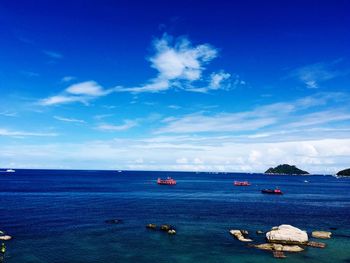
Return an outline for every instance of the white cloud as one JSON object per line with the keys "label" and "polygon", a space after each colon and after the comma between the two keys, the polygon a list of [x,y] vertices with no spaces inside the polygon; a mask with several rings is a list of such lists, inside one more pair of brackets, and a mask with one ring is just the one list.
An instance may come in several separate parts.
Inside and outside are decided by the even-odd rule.
{"label": "white cloud", "polygon": [[4,112],[0,112],[0,115],[2,116],[11,117],[15,117],[19,115],[15,112],[9,111],[2,111]]}
{"label": "white cloud", "polygon": [[40,105],[46,106],[62,104],[74,102],[79,102],[86,103],[86,98],[82,97],[75,96],[61,95],[56,95],[54,96],[43,99],[42,98],[39,102]]}
{"label": "white cloud", "polygon": [[130,120],[126,120],[125,119],[124,124],[120,125],[104,124],[102,124],[98,126],[97,127],[98,130],[107,131],[124,131],[134,127],[137,126],[137,122],[135,121]]}
{"label": "white cloud", "polygon": [[49,137],[55,136],[59,135],[56,133],[36,132],[20,131],[16,131],[0,128],[0,136],[18,137],[26,137],[30,136],[43,137]]}
{"label": "white cloud", "polygon": [[63,82],[69,82],[76,79],[76,77],[72,76],[65,76],[60,80]]}
{"label": "white cloud", "polygon": [[204,44],[193,47],[189,40],[182,38],[172,46],[171,45],[172,39],[165,35],[161,39],[157,39],[154,43],[156,54],[155,56],[150,58],[152,65],[150,65],[159,72],[159,78],[168,80],[177,79],[182,79],[190,81],[194,81],[200,79],[205,64],[209,62],[217,56],[217,50],[207,44]]}
{"label": "white cloud", "polygon": [[86,104],[91,100],[99,97],[104,96],[114,91],[111,89],[105,89],[93,80],[84,82],[73,84],[66,88],[61,94],[52,96],[39,101],[39,104],[45,106],[56,105],[75,102],[80,102]]}
{"label": "white cloud", "polygon": [[106,141],[88,141],[80,143],[68,143],[36,145],[32,144],[19,147],[15,145],[8,145],[0,148],[0,163],[14,163],[16,167],[22,167],[43,168],[43,157],[47,168],[55,168],[59,167],[93,169],[127,169],[160,170],[215,171],[237,172],[241,171],[250,172],[264,172],[267,168],[283,163],[293,164],[312,173],[333,173],[342,168],[347,167],[350,154],[350,138],[334,139],[298,140],[286,142],[272,142],[264,143],[254,140],[249,143],[236,141],[229,137],[202,137],[184,136],[175,140],[173,136],[168,137],[137,139],[118,139]]}
{"label": "white cloud", "polygon": [[85,123],[85,121],[83,120],[71,118],[69,118],[58,116],[54,116],[55,119],[60,121],[67,122],[81,123]]}
{"label": "white cloud", "polygon": [[222,71],[222,72],[217,73],[213,73],[210,75],[210,79],[209,88],[214,89],[219,89],[221,86],[223,81],[224,81],[230,78],[232,74],[226,73]]}
{"label": "white cloud", "polygon": [[69,86],[66,90],[66,92],[75,95],[83,95],[95,97],[103,96],[111,92],[111,90],[105,90],[99,85],[94,81],[88,81],[79,83]]}
{"label": "white cloud", "polygon": [[231,75],[222,71],[210,75],[209,79],[203,75],[207,64],[217,57],[218,52],[215,48],[208,44],[202,44],[195,46],[186,38],[174,39],[167,35],[163,35],[163,37],[154,41],[155,54],[148,59],[151,63],[151,67],[157,70],[157,76],[146,82],[146,84],[135,87],[127,87],[119,86],[115,88],[115,91],[120,92],[131,92],[135,93],[148,92],[158,92],[167,90],[171,88],[184,89],[182,90],[197,92],[207,92],[210,90],[216,90],[230,87],[230,85],[226,85],[222,86],[223,82],[228,81]]}
{"label": "white cloud", "polygon": [[[56,95],[40,100],[39,104],[47,106],[64,103],[81,102],[86,104],[88,101],[98,97],[104,96],[114,92],[129,92],[136,93],[149,92],[154,93],[174,88],[197,92],[207,92],[210,90],[227,89],[232,86],[243,85],[245,82],[236,78],[230,83],[231,74],[221,71],[215,73],[211,73],[210,77],[204,77],[203,74],[207,64],[217,57],[218,52],[215,48],[208,44],[193,45],[187,38],[174,39],[166,34],[161,38],[155,40],[153,44],[156,53],[148,59],[151,63],[151,67],[157,70],[157,75],[142,85],[131,87],[127,87],[120,85],[110,89],[105,89],[94,81],[88,81],[74,84],[65,89],[61,94]],[[50,51],[42,51],[47,55],[53,58],[62,58],[61,54]],[[62,79],[63,82],[69,82],[75,78],[71,76],[67,76]],[[223,85],[224,82],[229,84]]]}
{"label": "white cloud", "polygon": [[[200,112],[180,117],[167,117],[162,121],[166,125],[156,130],[156,133],[194,133],[213,132],[211,133],[234,132],[236,133],[248,131],[256,131],[262,128],[268,127],[277,129],[280,136],[282,130],[301,127],[312,127],[323,124],[349,120],[350,114],[346,109],[332,107],[326,110],[314,110],[313,113],[305,113],[305,110],[315,107],[323,106],[332,101],[341,101],[346,104],[348,101],[346,94],[334,93],[322,93],[307,97],[290,102],[282,102],[259,106],[252,110],[242,112],[209,114],[205,112]],[[250,135],[252,137],[268,137],[273,133],[264,131],[258,134]]]}

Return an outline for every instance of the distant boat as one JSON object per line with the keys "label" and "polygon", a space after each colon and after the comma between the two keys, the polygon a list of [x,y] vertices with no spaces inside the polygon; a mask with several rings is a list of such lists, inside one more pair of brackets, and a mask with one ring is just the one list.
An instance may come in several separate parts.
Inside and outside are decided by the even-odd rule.
{"label": "distant boat", "polygon": [[304,183],[309,183],[309,181],[308,180],[304,180]]}
{"label": "distant boat", "polygon": [[158,178],[157,180],[157,184],[164,185],[176,185],[176,181],[170,177],[166,178],[168,179],[164,179]]}
{"label": "distant boat", "polygon": [[277,189],[265,189],[261,190],[262,193],[267,194],[271,194],[282,195],[283,193],[280,189],[276,188]]}
{"label": "distant boat", "polygon": [[250,182],[246,181],[234,181],[234,185],[237,186],[249,186],[252,184]]}
{"label": "distant boat", "polygon": [[4,170],[0,171],[0,172],[5,173],[13,173],[16,171],[13,169],[8,169]]}

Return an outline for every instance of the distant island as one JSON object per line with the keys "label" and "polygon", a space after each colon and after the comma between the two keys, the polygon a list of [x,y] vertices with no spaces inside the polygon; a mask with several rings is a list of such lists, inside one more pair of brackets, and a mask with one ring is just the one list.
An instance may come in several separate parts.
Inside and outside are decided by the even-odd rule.
{"label": "distant island", "polygon": [[279,165],[274,168],[269,168],[266,172],[265,170],[265,174],[279,174],[296,175],[303,175],[310,174],[306,171],[304,171],[300,169],[293,165],[283,164],[284,165]]}
{"label": "distant island", "polygon": [[337,175],[342,176],[350,176],[350,168],[346,169],[345,169],[338,172]]}

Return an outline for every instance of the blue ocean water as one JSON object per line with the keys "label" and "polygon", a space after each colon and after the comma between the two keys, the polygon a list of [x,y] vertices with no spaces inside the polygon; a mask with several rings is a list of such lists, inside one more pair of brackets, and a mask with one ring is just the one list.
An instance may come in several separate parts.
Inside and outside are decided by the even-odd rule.
{"label": "blue ocean water", "polygon": [[[289,254],[285,262],[350,262],[350,178],[337,179],[331,176],[283,176],[256,174],[228,174],[159,172],[39,170],[18,170],[14,174],[0,176],[0,229],[13,236],[13,240],[7,242],[6,263],[52,263],[177,262],[181,263],[190,262],[276,262],[269,252],[253,249],[232,238],[227,231],[231,229],[246,229],[251,233],[250,237],[257,243],[264,242],[264,238],[255,234],[256,230],[268,230],[273,226],[281,224],[291,224],[307,231],[337,229],[332,231],[334,235],[332,239],[324,241],[327,245],[326,249],[307,248],[303,253]],[[177,235],[170,236],[163,232],[149,230],[144,227],[149,223],[162,224],[166,223],[176,226]],[[171,176],[177,180],[177,186],[160,186],[155,183],[157,178]],[[267,195],[261,194],[260,189],[279,187],[285,192],[283,196]],[[233,187],[233,180],[248,180],[253,184],[249,187]],[[120,218],[124,223],[114,225],[106,224],[105,219]]]}

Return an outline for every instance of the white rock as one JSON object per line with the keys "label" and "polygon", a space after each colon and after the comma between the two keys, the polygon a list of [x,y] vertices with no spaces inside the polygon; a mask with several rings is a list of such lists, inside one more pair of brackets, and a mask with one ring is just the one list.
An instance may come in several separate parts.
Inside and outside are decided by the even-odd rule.
{"label": "white rock", "polygon": [[308,242],[308,236],[306,232],[299,229],[290,225],[280,225],[280,226],[272,228],[272,230],[266,233],[266,237],[268,241],[273,243],[292,244],[304,244]]}
{"label": "white rock", "polygon": [[252,242],[252,240],[244,237],[244,236],[241,231],[242,230],[230,230],[230,234],[237,238],[239,241],[246,242]]}

